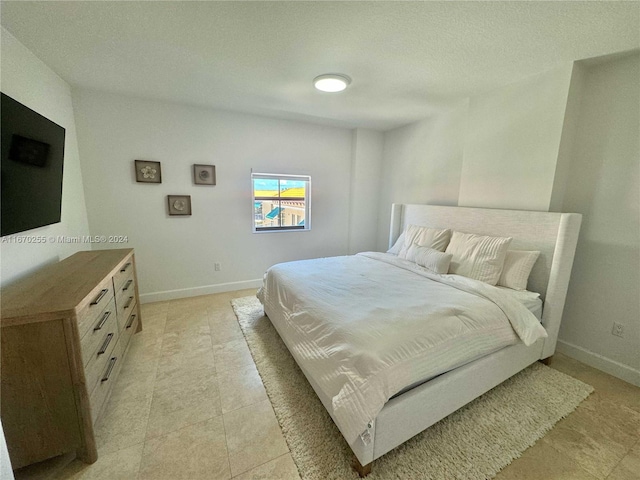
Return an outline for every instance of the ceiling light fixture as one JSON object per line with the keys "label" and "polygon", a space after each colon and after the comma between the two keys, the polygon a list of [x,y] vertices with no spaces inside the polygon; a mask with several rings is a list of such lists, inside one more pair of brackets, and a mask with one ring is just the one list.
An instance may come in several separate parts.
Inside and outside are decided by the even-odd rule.
{"label": "ceiling light fixture", "polygon": [[341,74],[325,74],[317,77],[313,81],[315,88],[321,91],[330,93],[334,93],[339,92],[345,90],[347,86],[351,83],[351,78],[345,75]]}

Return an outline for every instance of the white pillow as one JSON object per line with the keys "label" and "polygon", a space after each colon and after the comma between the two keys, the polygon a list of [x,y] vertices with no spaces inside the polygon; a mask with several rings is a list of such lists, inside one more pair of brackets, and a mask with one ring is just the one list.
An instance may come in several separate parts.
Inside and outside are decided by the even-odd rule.
{"label": "white pillow", "polygon": [[445,252],[453,255],[448,273],[458,274],[470,278],[485,282],[491,285],[496,285],[500,277],[503,267],[506,254],[512,239],[511,237],[495,237],[461,233],[454,231]]}
{"label": "white pillow", "polygon": [[530,251],[508,250],[505,259],[502,272],[498,281],[497,285],[507,287],[516,290],[526,290],[528,279],[532,269],[540,253],[539,251]]}
{"label": "white pillow", "polygon": [[447,229],[435,229],[413,225],[409,225],[405,231],[405,237],[403,246],[398,254],[399,257],[406,258],[407,251],[412,244],[416,243],[420,246],[428,247],[439,251],[444,252],[449,242],[451,235],[451,230]]}
{"label": "white pillow", "polygon": [[404,244],[405,234],[405,232],[402,232],[394,244],[387,252],[396,255],[398,255],[400,251]]}
{"label": "white pillow", "polygon": [[443,274],[447,274],[452,257],[452,255],[428,247],[424,247],[414,243],[408,249],[406,259],[426,268],[434,273]]}

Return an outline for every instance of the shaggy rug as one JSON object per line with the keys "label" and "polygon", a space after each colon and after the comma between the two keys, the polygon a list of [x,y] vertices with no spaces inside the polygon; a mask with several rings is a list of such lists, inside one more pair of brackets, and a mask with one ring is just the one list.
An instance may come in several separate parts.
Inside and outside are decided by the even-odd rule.
{"label": "shaggy rug", "polygon": [[[592,387],[538,362],[518,374],[375,461],[369,479],[488,479],[493,477],[545,434],[561,419],[569,414],[593,391]],[[357,475],[352,468],[353,454],[268,318],[264,316],[262,306],[255,297],[243,297],[231,302],[298,470],[303,480],[358,479]]]}

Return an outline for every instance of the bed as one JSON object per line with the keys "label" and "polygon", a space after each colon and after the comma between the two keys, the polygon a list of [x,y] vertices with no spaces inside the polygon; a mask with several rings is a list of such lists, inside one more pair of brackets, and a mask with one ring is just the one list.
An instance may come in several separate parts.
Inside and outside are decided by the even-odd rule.
{"label": "bed", "polygon": [[391,251],[402,233],[419,225],[425,231],[450,231],[494,237],[509,237],[508,250],[540,252],[529,274],[525,292],[516,293],[474,279],[426,269],[396,253],[364,252],[354,256],[336,257],[281,264],[268,269],[259,297],[269,318],[355,454],[355,466],[362,477],[370,472],[373,461],[538,360],[549,359],[554,353],[582,216],[574,214],[420,205],[393,204],[388,245]]}

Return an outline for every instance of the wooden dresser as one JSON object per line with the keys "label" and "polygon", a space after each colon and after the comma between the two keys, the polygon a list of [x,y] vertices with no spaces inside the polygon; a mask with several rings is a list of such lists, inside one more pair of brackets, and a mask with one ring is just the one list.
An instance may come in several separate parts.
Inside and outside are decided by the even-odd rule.
{"label": "wooden dresser", "polygon": [[132,249],[80,251],[61,262],[49,266],[3,289],[0,298],[0,316],[1,322],[0,411],[10,457],[14,469],[74,450],[78,458],[92,464],[97,458],[94,426],[106,403],[127,351],[132,333],[142,330],[134,253]]}

